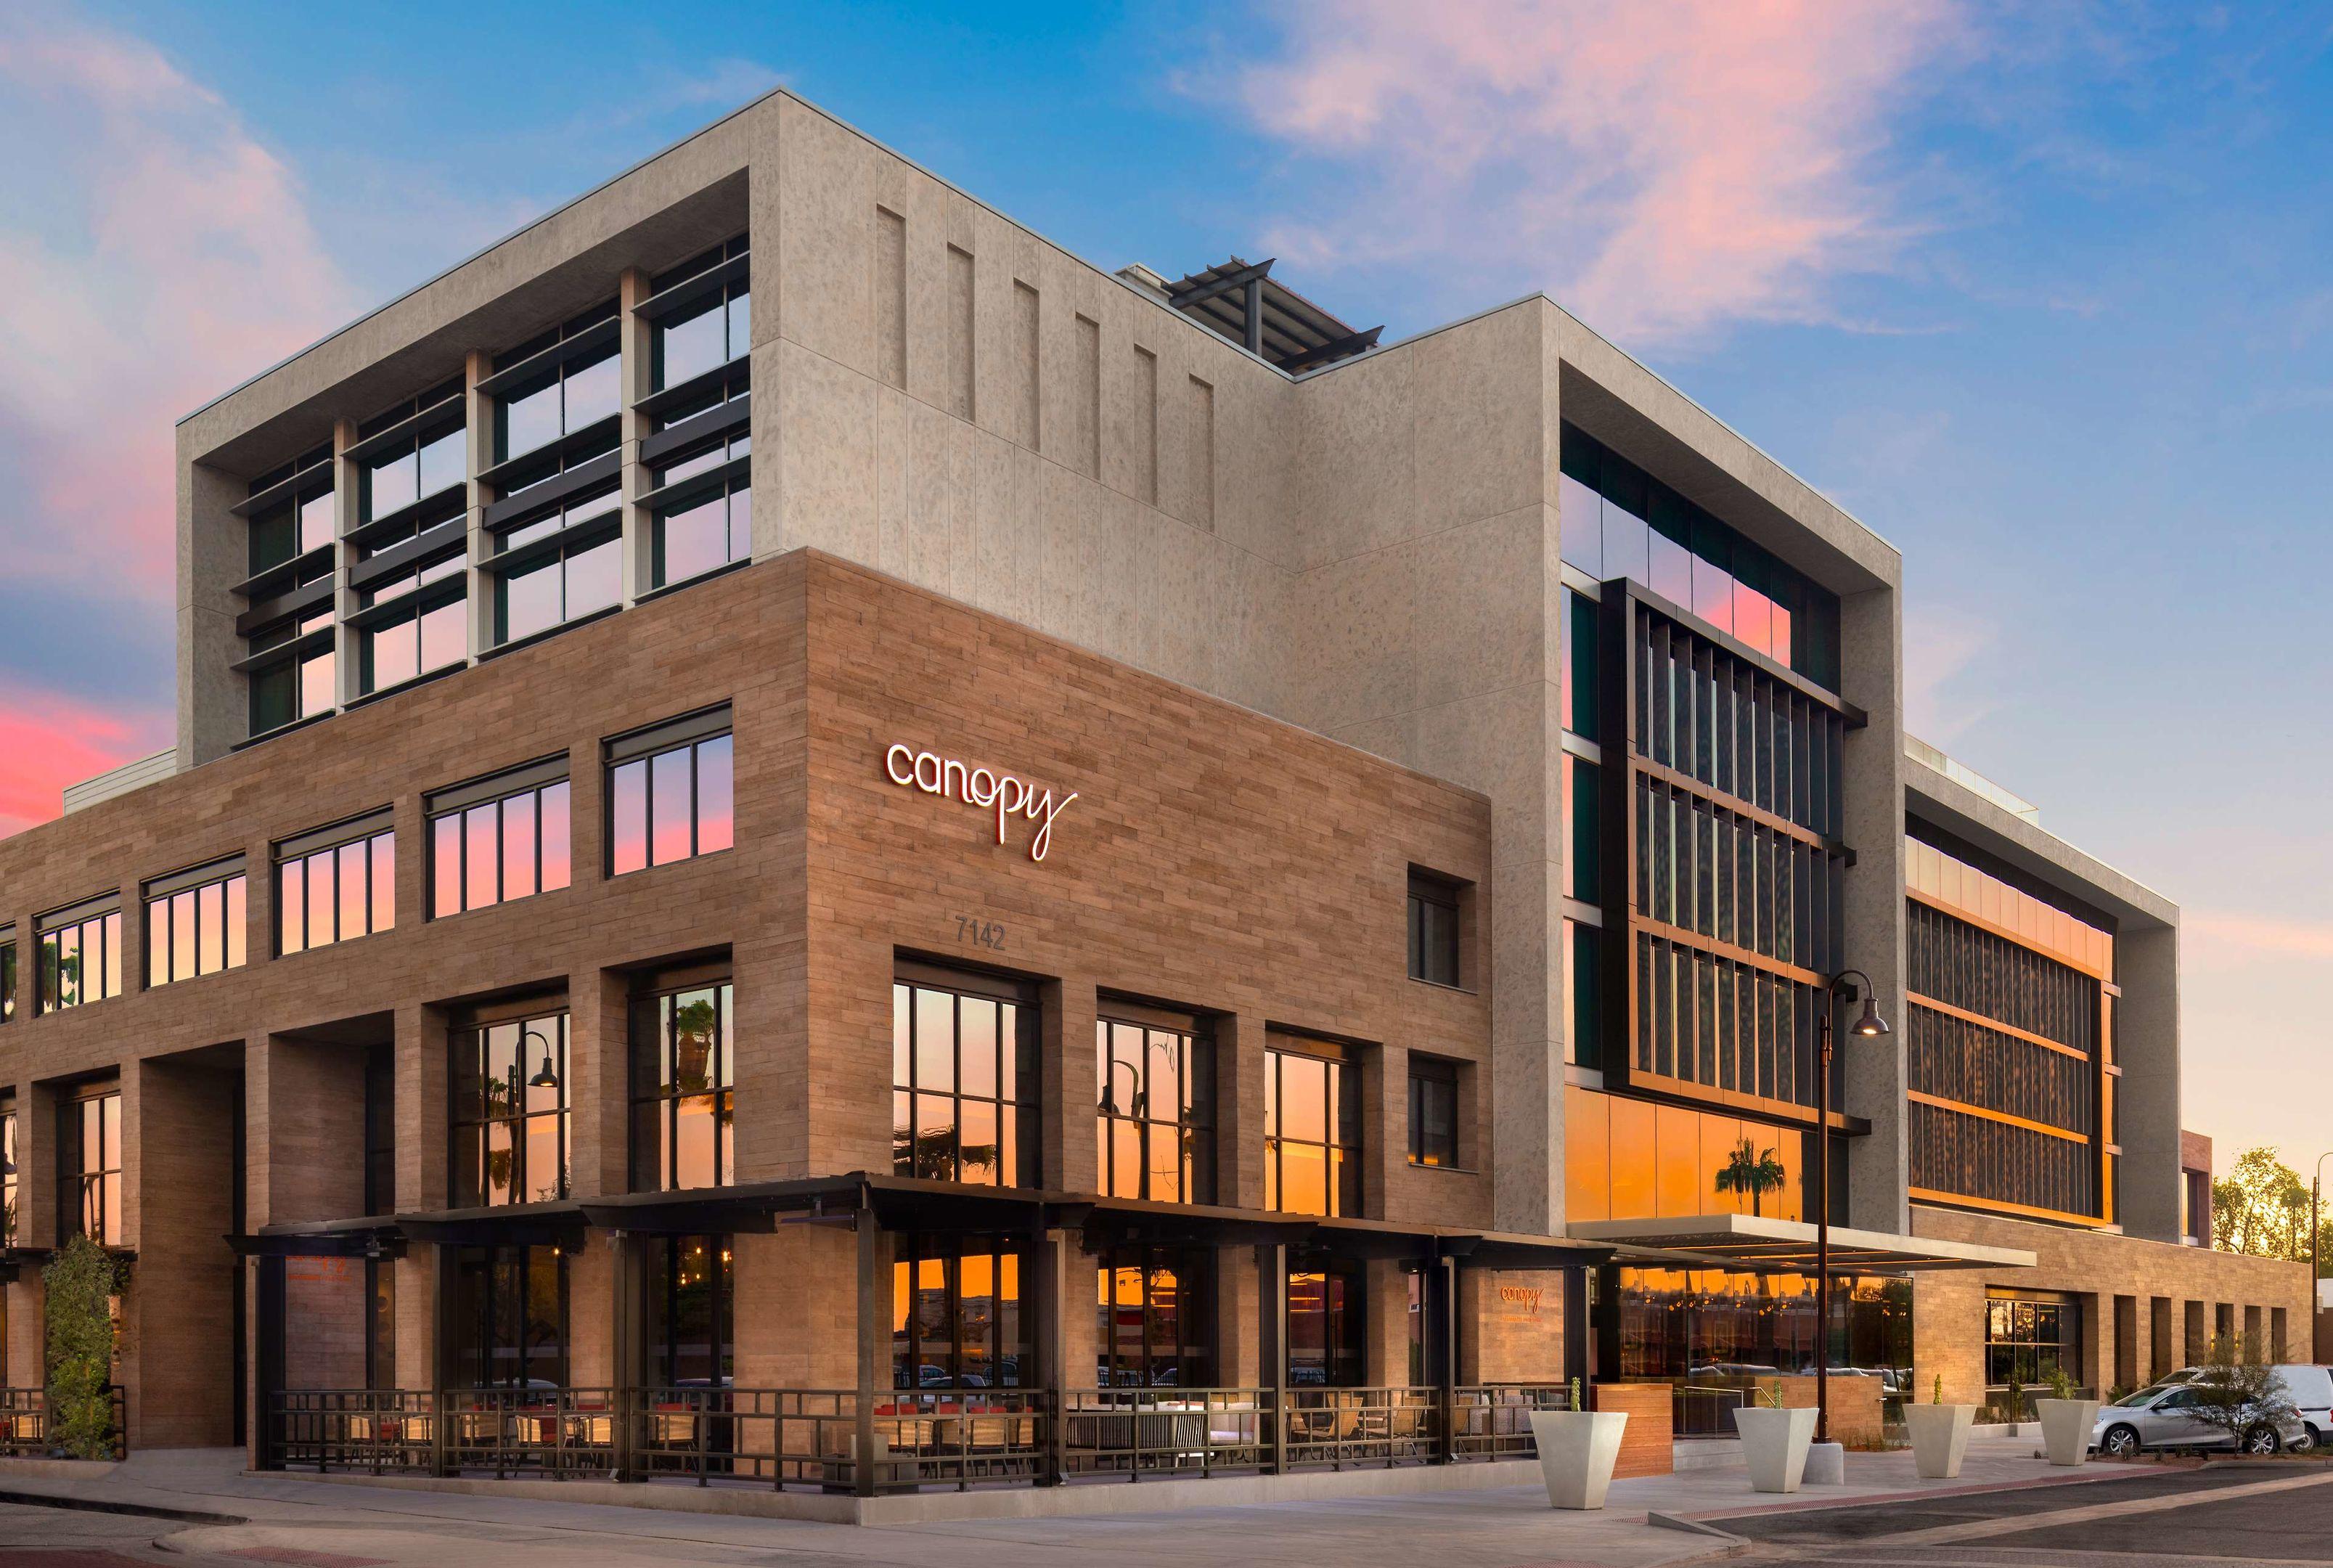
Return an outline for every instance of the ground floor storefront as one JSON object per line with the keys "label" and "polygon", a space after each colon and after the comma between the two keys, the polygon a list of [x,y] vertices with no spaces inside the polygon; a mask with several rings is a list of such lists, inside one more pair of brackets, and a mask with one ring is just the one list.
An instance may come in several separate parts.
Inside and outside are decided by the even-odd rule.
{"label": "ground floor storefront", "polygon": [[907,1487],[1284,1471],[1529,1456],[1529,1413],[1570,1403],[1565,1316],[1608,1247],[1367,1221],[960,1188],[911,1178],[867,1178],[271,1230],[243,1240],[256,1284],[254,1462],[263,1467],[713,1481],[869,1493]]}

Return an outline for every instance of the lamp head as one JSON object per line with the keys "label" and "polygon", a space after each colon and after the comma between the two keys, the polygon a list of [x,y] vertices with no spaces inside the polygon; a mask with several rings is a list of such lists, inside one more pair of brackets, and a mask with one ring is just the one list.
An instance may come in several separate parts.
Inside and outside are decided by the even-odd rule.
{"label": "lamp head", "polygon": [[1891,1033],[1889,1024],[1877,1011],[1875,999],[1866,995],[1862,1014],[1851,1029],[1852,1034],[1864,1037],[1876,1037],[1886,1036]]}

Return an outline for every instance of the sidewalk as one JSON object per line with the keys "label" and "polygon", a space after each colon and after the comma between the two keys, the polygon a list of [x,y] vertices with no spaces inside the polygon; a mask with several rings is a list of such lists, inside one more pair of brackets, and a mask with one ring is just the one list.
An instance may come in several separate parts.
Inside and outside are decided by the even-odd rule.
{"label": "sidewalk", "polygon": [[1737,1466],[1617,1482],[1601,1514],[1555,1513],[1537,1486],[1064,1517],[846,1525],[371,1486],[243,1472],[236,1451],[182,1450],[147,1453],[101,1477],[62,1479],[0,1466],[0,1497],[72,1499],[85,1506],[128,1506],[244,1522],[186,1522],[169,1544],[190,1554],[255,1554],[277,1560],[351,1559],[403,1568],[553,1568],[580,1563],[626,1568],[673,1561],[763,1563],[777,1549],[812,1568],[929,1563],[942,1537],[952,1568],[1082,1568],[1099,1555],[1156,1563],[1339,1562],[1359,1568],[1411,1568],[1447,1561],[1529,1563],[1539,1568],[1643,1568],[1733,1552],[1727,1539],[1647,1522],[1652,1513],[1679,1518],[2030,1485],[2070,1485],[2129,1474],[2120,1466],[2056,1471],[2033,1457],[2033,1438],[1977,1440],[1957,1483],[1918,1481],[1908,1453],[1848,1456],[1848,1484],[1780,1498],[1753,1495]]}

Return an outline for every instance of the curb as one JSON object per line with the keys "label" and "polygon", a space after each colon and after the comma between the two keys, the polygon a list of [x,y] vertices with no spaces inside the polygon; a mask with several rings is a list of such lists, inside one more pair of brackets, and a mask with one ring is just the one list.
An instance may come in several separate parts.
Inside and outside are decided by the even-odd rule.
{"label": "curb", "polygon": [[197,1510],[175,1508],[139,1503],[0,1488],[0,1504],[46,1507],[65,1510],[153,1518],[170,1522],[211,1525],[241,1525],[250,1522],[244,1516]]}

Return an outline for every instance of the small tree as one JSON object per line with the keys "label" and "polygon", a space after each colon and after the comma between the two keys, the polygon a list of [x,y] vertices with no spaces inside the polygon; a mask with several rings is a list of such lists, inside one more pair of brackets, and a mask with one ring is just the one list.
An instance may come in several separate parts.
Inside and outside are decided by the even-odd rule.
{"label": "small tree", "polygon": [[2297,1409],[2284,1392],[2281,1380],[2261,1355],[2257,1345],[2239,1335],[2224,1335],[2213,1338],[2202,1375],[2190,1385],[2195,1398],[2194,1417],[2239,1443],[2246,1432],[2263,1424],[2280,1430],[2297,1417]]}
{"label": "small tree", "polygon": [[1725,1164],[1714,1176],[1714,1188],[1718,1194],[1744,1194],[1752,1198],[1753,1217],[1760,1214],[1762,1193],[1780,1189],[1787,1181],[1788,1172],[1771,1147],[1761,1153],[1745,1135],[1731,1152]]}
{"label": "small tree", "polygon": [[47,1343],[47,1408],[49,1441],[71,1457],[97,1459],[112,1457],[112,1409],[109,1390],[115,1339],[110,1302],[119,1286],[116,1261],[87,1236],[75,1236],[43,1270]]}

